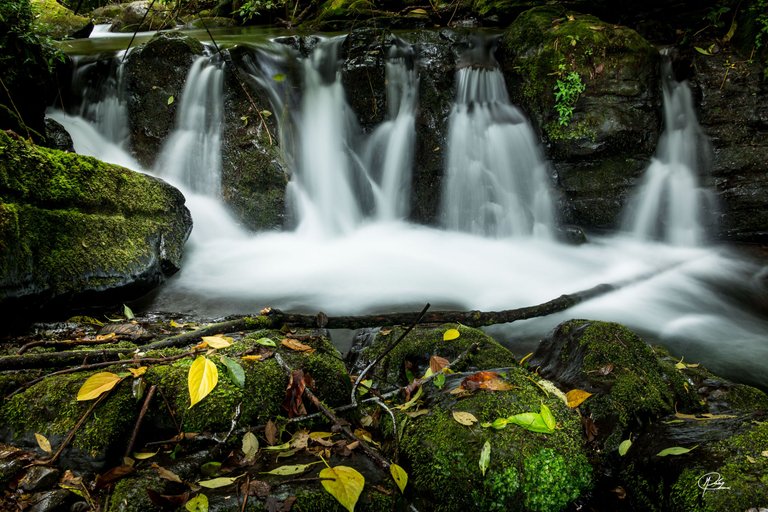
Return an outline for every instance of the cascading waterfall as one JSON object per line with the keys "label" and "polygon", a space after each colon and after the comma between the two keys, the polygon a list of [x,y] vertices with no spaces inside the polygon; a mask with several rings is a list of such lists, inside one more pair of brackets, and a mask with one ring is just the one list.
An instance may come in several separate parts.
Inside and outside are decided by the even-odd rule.
{"label": "cascading waterfall", "polygon": [[[506,169],[491,188],[515,190],[506,184],[534,172],[523,180],[529,188],[516,201],[525,206],[520,213],[495,196],[480,201],[479,231],[458,225],[449,231],[399,221],[405,213],[396,202],[409,178],[417,78],[407,51],[392,49],[387,62],[388,118],[366,138],[360,131],[344,98],[333,41],[319,46],[317,54],[300,63],[306,76],[299,95],[292,73],[281,67],[280,58],[258,59],[264,87],[273,87],[273,110],[281,125],[281,147],[293,173],[292,186],[310,206],[297,217],[301,230],[249,234],[240,229],[218,200],[184,191],[195,222],[182,271],[159,290],[149,308],[212,317],[237,313],[250,314],[263,305],[290,311],[324,311],[330,315],[417,309],[429,301],[435,309],[499,310],[532,305],[568,293],[656,272],[655,277],[579,305],[565,313],[513,324],[513,329],[499,332],[499,339],[523,354],[560,321],[571,317],[616,321],[643,332],[649,341],[661,341],[677,355],[703,363],[726,376],[768,385],[765,374],[767,320],[759,304],[768,294],[758,267],[721,248],[648,243],[643,238],[604,238],[578,246],[564,245],[549,237],[526,236],[551,229],[551,206],[546,184],[546,166],[540,159],[531,135],[522,136],[510,128],[526,126],[525,119],[508,101],[502,78],[487,63],[473,58],[476,68],[459,65],[459,91],[451,132],[451,149],[464,148],[486,169]],[[112,162],[121,150],[99,136],[95,121],[71,115],[80,124],[68,126],[77,150]],[[310,186],[310,179],[342,181],[352,197],[337,218],[319,208],[341,208],[332,189],[325,198]],[[456,187],[464,194],[491,181],[487,180]],[[496,229],[524,218],[519,231]],[[183,94],[181,109],[195,95]],[[345,170],[340,177],[321,173]],[[404,174],[391,177],[390,167]],[[738,290],[742,300],[734,300],[733,290]],[[521,147],[510,152],[519,137]],[[461,197],[445,201],[459,205]],[[320,170],[318,177],[304,175]],[[189,81],[203,83],[190,74]]]}
{"label": "cascading waterfall", "polygon": [[221,187],[221,141],[223,102],[223,71],[213,57],[201,56],[196,59],[189,71],[181,98],[174,130],[166,140],[154,165],[154,173],[166,178],[192,192],[219,198]]}
{"label": "cascading waterfall", "polygon": [[711,193],[701,186],[701,176],[706,173],[711,150],[707,139],[697,121],[691,90],[686,82],[675,82],[671,62],[666,58],[662,69],[664,112],[664,130],[660,138],[656,154],[647,170],[635,197],[631,201],[624,220],[624,229],[640,240],[657,240],[674,245],[700,245],[705,239],[705,216],[710,215],[714,205]]}
{"label": "cascading waterfall", "polygon": [[526,236],[550,236],[553,226],[553,209],[546,174],[546,164],[540,154],[539,145],[524,114],[509,102],[504,78],[491,54],[486,54],[482,65],[478,66],[471,61],[459,69],[456,76],[457,86],[456,100],[450,119],[447,165],[441,210],[442,223],[448,229],[495,237]]}

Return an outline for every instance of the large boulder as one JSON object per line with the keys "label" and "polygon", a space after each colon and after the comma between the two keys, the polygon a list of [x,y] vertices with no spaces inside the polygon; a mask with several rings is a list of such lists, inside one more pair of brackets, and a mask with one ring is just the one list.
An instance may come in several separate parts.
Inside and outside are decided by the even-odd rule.
{"label": "large boulder", "polygon": [[109,5],[95,9],[91,15],[100,23],[111,23],[110,31],[115,32],[153,31],[174,28],[176,24],[171,8],[145,0]]}
{"label": "large boulder", "polygon": [[593,16],[567,11],[559,7],[549,6],[529,10],[520,15],[505,33],[500,57],[512,100],[526,110],[541,133],[548,157],[552,159],[563,196],[562,213],[564,221],[590,229],[608,229],[616,227],[629,190],[647,165],[657,143],[660,125],[658,53],[644,38],[629,28],[605,23]]}
{"label": "large boulder", "polygon": [[151,167],[164,141],[173,128],[179,99],[183,92],[189,70],[195,59],[203,54],[203,45],[195,39],[181,34],[169,33],[158,35],[144,45],[130,52],[125,61],[124,78],[128,94],[128,112],[133,154],[144,167]]}
{"label": "large boulder", "polygon": [[35,19],[34,27],[37,32],[48,36],[54,39],[62,39],[80,31],[90,23],[90,19],[82,16],[78,16],[69,9],[60,4],[54,0],[31,0],[31,4]]}
{"label": "large boulder", "polygon": [[6,133],[0,133],[0,284],[0,301],[4,314],[23,308],[95,306],[119,303],[147,292],[180,268],[183,246],[191,229],[191,219],[182,195],[175,189],[160,180],[91,158],[38,147]]}

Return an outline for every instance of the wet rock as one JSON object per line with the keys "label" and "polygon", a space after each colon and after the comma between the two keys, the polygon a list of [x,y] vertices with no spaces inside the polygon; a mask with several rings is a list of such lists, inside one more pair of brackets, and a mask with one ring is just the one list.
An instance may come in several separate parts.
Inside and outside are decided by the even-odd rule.
{"label": "wet rock", "polygon": [[45,118],[46,134],[46,146],[55,149],[68,152],[75,152],[72,139],[68,132],[61,124],[50,118]]}
{"label": "wet rock", "polygon": [[71,10],[54,0],[31,0],[30,4],[35,15],[35,26],[38,31],[54,39],[62,39],[72,34],[82,30],[91,22],[88,18],[74,14]]}
{"label": "wet rock", "polygon": [[[555,7],[542,7],[529,10],[519,16],[505,33],[500,59],[513,102],[526,110],[539,130],[557,174],[559,189],[563,192],[562,213],[564,222],[578,225],[588,230],[616,228],[629,190],[647,165],[658,139],[660,124],[658,53],[645,39],[629,28],[606,23],[592,16],[571,12]],[[577,83],[584,86],[583,92],[574,94],[575,101],[557,100],[554,92],[558,79],[574,91]],[[572,84],[568,78],[571,73],[579,75]]]}
{"label": "wet rock", "polygon": [[10,445],[0,444],[0,485],[4,485],[16,477],[30,461],[32,457],[29,453]]}
{"label": "wet rock", "polygon": [[31,507],[27,509],[30,512],[56,512],[64,509],[65,506],[74,501],[75,495],[67,490],[59,489],[38,493],[32,496],[30,500]]}
{"label": "wet rock", "polygon": [[175,23],[169,10],[155,6],[150,10],[150,0],[141,0],[114,5],[110,5],[94,10],[92,16],[101,23],[112,23],[111,32],[153,31],[173,28]]}
{"label": "wet rock", "polygon": [[57,483],[59,475],[59,469],[43,466],[32,466],[18,483],[17,488],[25,492],[33,492],[51,488]]}
{"label": "wet rock", "polygon": [[[188,36],[172,33],[165,33],[157,35],[147,43],[137,48],[127,56],[124,70],[128,99],[127,104],[133,154],[144,167],[151,168],[163,142],[173,128],[178,104],[186,83],[187,74],[194,60],[203,53],[203,45],[198,41]],[[172,96],[175,101],[168,101]]]}
{"label": "wet rock", "polygon": [[183,245],[191,229],[191,219],[180,192],[160,180],[86,157],[39,147],[1,133],[0,139],[0,246],[5,248],[0,259],[0,303],[9,320],[21,321],[24,314],[54,307],[68,308],[102,306],[123,302],[147,292],[179,269]]}

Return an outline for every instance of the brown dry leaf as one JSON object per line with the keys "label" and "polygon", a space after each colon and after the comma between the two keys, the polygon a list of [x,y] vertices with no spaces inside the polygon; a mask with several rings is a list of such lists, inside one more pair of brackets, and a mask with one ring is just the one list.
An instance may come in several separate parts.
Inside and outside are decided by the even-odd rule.
{"label": "brown dry leaf", "polygon": [[392,331],[392,329],[390,328],[381,328],[379,332],[380,335],[385,336],[389,335]]}
{"label": "brown dry leaf", "polygon": [[178,483],[183,483],[180,477],[173,472],[167,469],[162,467],[155,463],[150,466],[157,471],[159,477],[163,479]]}
{"label": "brown dry leaf", "polygon": [[190,495],[189,491],[183,493],[179,495],[164,495],[152,489],[148,488],[145,490],[152,503],[163,510],[175,510],[184,505],[189,501]]}
{"label": "brown dry leaf", "polygon": [[470,426],[478,422],[478,419],[472,414],[468,412],[460,411],[453,411],[452,414],[454,420],[461,424],[466,426]]}
{"label": "brown dry leaf", "polygon": [[311,353],[316,352],[314,348],[310,346],[293,339],[288,338],[284,338],[281,342],[282,345],[290,349],[295,351],[307,353]]}
{"label": "brown dry leaf", "polygon": [[444,368],[448,367],[450,363],[447,359],[439,356],[434,355],[430,357],[429,365],[433,373],[438,373]]}
{"label": "brown dry leaf", "polygon": [[591,417],[581,416],[581,420],[588,442],[591,442],[595,440],[599,432],[597,427],[595,423]]}
{"label": "brown dry leaf", "polygon": [[135,468],[130,465],[121,465],[112,468],[104,473],[97,476],[95,483],[95,487],[98,489],[103,488],[115,482],[125,476],[134,472]]}
{"label": "brown dry leaf", "polygon": [[574,389],[566,393],[566,403],[569,408],[576,408],[588,398],[593,394],[580,389]]}
{"label": "brown dry leaf", "polygon": [[307,413],[306,408],[303,403],[303,394],[306,387],[304,377],[304,373],[301,369],[292,371],[282,406],[282,407],[288,414],[289,418],[306,415]]}
{"label": "brown dry leaf", "polygon": [[290,446],[295,449],[301,450],[307,448],[310,437],[309,432],[305,430],[295,432],[290,442]]}
{"label": "brown dry leaf", "polygon": [[272,308],[270,307],[264,307],[266,308],[262,308],[259,313],[262,317],[263,316],[270,314],[272,312]]}
{"label": "brown dry leaf", "polygon": [[626,496],[626,492],[624,488],[620,486],[619,486],[615,488],[610,491],[617,495],[616,496],[619,500],[623,500]]}
{"label": "brown dry leaf", "polygon": [[687,414],[676,412],[675,416],[680,419],[687,420],[705,421],[709,420],[730,419],[735,418],[738,416],[725,414],[721,415],[708,413],[695,414],[697,415]]}
{"label": "brown dry leaf", "polygon": [[602,376],[606,376],[610,374],[614,369],[615,368],[614,364],[610,363],[607,364],[601,367],[596,370],[596,373]]}
{"label": "brown dry leaf", "polygon": [[479,389],[484,389],[492,391],[506,391],[515,388],[511,384],[501,379],[499,374],[497,372],[487,371],[481,371],[467,377],[461,382],[461,387],[467,390],[472,391]]}
{"label": "brown dry leaf", "polygon": [[508,382],[501,379],[495,379],[487,381],[481,383],[480,386],[481,389],[485,389],[491,391],[508,391],[514,389],[514,386]]}
{"label": "brown dry leaf", "polygon": [[111,333],[104,334],[100,334],[95,337],[96,342],[97,341],[108,341],[117,338],[117,334],[114,332],[109,332]]}
{"label": "brown dry leaf", "polygon": [[241,494],[246,495],[259,497],[264,498],[270,495],[271,490],[271,486],[267,482],[259,480],[251,480],[251,481],[243,483],[240,487]]}

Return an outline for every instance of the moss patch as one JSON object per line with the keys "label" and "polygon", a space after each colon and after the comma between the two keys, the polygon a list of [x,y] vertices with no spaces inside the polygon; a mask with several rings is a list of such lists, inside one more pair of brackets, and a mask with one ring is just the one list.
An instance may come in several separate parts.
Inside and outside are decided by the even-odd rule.
{"label": "moss patch", "polygon": [[35,21],[33,25],[36,31],[47,35],[55,39],[61,39],[86,26],[90,21],[88,18],[74,14],[74,12],[60,4],[55,0],[31,0],[30,4],[35,17]]}

